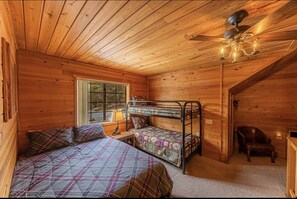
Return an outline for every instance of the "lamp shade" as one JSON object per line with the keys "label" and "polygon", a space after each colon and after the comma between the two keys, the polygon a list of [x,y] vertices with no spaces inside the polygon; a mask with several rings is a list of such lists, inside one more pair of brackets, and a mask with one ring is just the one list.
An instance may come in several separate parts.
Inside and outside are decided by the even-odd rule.
{"label": "lamp shade", "polygon": [[116,122],[120,121],[124,119],[122,110],[120,109],[116,109],[118,110],[114,110],[113,113],[113,121]]}

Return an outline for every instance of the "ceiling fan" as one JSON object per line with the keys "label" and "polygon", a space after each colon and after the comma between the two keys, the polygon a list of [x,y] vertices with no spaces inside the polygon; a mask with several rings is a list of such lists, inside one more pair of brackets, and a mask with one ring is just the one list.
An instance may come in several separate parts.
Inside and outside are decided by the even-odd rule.
{"label": "ceiling fan", "polygon": [[[256,54],[260,51],[257,50],[257,43],[259,39],[262,42],[278,41],[293,40],[297,40],[297,30],[267,33],[262,33],[266,30],[269,29],[272,24],[276,24],[284,20],[289,18],[297,13],[297,1],[291,0],[283,6],[259,22],[252,26],[246,25],[238,25],[248,16],[248,12],[245,10],[240,10],[234,13],[228,17],[227,22],[235,27],[229,29],[221,36],[211,36],[196,34],[192,35],[185,35],[185,39],[196,41],[200,41],[221,42],[222,46],[221,51],[221,59],[230,59],[235,63],[241,54],[248,56]],[[230,47],[229,56],[225,57],[224,52],[227,47]],[[249,48],[253,50],[248,53],[245,48],[247,44]]]}

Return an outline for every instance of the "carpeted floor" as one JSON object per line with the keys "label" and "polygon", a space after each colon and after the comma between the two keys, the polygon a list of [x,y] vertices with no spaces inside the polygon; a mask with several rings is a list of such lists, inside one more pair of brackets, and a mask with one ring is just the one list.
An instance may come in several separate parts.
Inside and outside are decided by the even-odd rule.
{"label": "carpeted floor", "polygon": [[285,193],[286,171],[286,160],[282,159],[276,159],[276,163],[271,163],[269,157],[251,157],[251,162],[247,162],[246,155],[237,153],[235,152],[228,164],[222,163],[208,158],[195,155],[186,162],[188,162],[186,175],[182,174],[181,170],[167,163],[164,163],[166,166],[174,184],[172,196],[175,197],[286,197]]}

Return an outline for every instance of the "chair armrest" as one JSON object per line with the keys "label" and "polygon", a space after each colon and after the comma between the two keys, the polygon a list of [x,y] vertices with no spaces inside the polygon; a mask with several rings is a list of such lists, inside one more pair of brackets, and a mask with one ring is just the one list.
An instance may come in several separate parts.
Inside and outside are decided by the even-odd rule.
{"label": "chair armrest", "polygon": [[266,137],[266,143],[271,144],[272,140],[268,137]]}
{"label": "chair armrest", "polygon": [[237,131],[238,134],[241,138],[242,136],[242,141],[243,143],[242,144],[246,143],[245,142],[245,136],[239,131]]}

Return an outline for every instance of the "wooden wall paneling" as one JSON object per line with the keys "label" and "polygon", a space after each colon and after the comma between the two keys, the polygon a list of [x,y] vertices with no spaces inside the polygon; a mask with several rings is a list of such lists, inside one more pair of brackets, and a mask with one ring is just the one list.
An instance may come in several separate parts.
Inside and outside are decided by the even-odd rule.
{"label": "wooden wall paneling", "polygon": [[76,121],[75,110],[75,76],[93,79],[126,83],[130,85],[131,90],[131,94],[138,95],[142,95],[146,97],[147,90],[146,83],[146,77],[137,74],[129,73],[92,65],[45,55],[24,51],[18,51],[17,57],[18,65],[19,95],[19,112],[20,130],[18,136],[19,148],[20,152],[24,151],[28,145],[28,141],[26,137],[26,132],[31,129],[43,129],[56,128],[70,126],[74,126]]}
{"label": "wooden wall paneling", "polygon": [[[9,195],[12,178],[14,167],[16,161],[17,153],[17,145],[16,141],[17,129],[17,114],[14,114],[11,119],[7,118],[7,122],[3,122],[3,97],[5,98],[8,95],[3,96],[3,82],[2,83],[4,72],[1,66],[0,69],[0,89],[1,87],[0,96],[0,158],[0,197],[8,197]],[[6,60],[10,58],[11,63],[15,63],[15,55],[16,47],[15,36],[14,32],[12,28],[13,27],[10,14],[9,9],[8,1],[0,1],[0,36],[3,40],[10,44],[10,52],[1,48],[1,54],[3,53],[7,54],[6,58],[0,57],[0,65],[5,64]]]}
{"label": "wooden wall paneling", "polygon": [[[276,148],[277,156],[281,158],[286,158],[286,138],[290,129],[297,129],[297,114],[296,107],[297,97],[295,94],[297,91],[297,84],[296,79],[297,75],[296,64],[296,59],[285,63],[279,71],[275,71],[269,76],[264,76],[262,80],[253,81],[255,83],[235,95],[236,99],[239,100],[239,104],[238,109],[235,113],[235,122],[239,125],[248,125],[256,126],[272,139],[272,143]],[[280,139],[276,138],[280,134]]]}
{"label": "wooden wall paneling", "polygon": [[[218,66],[216,69],[198,70],[188,70],[172,72],[148,77],[149,98],[157,100],[200,100],[202,106],[204,135],[203,140],[203,155],[216,159],[218,159],[221,151],[221,137],[219,130],[221,125],[220,110],[220,69]],[[152,121],[154,125],[174,130],[180,130],[180,121],[176,120],[155,117]]]}

